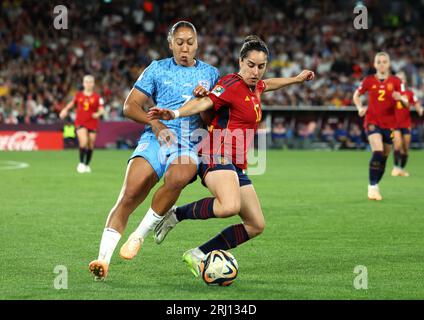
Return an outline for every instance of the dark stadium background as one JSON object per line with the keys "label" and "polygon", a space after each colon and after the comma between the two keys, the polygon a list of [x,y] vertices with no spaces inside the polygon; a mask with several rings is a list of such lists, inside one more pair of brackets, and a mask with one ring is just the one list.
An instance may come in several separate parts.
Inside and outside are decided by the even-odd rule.
{"label": "dark stadium background", "polygon": [[[31,299],[44,300],[161,299],[164,305],[174,303],[168,300],[204,300],[207,304],[220,300],[258,300],[423,299],[424,221],[423,121],[413,112],[413,147],[408,162],[409,177],[390,177],[393,160],[391,155],[381,185],[384,201],[369,201],[367,197],[368,171],[370,157],[360,118],[352,105],[352,95],[363,77],[373,72],[372,63],[375,52],[385,50],[391,55],[393,72],[405,70],[410,85],[423,105],[424,101],[424,1],[362,1],[368,10],[368,30],[356,30],[353,25],[356,1],[259,1],[255,0],[97,1],[38,1],[0,0],[0,300]],[[119,195],[132,149],[142,130],[143,126],[122,117],[123,103],[134,82],[152,60],[170,56],[166,36],[170,25],[181,19],[189,20],[197,27],[199,36],[199,58],[217,67],[223,75],[237,70],[238,50],[245,36],[254,33],[263,38],[271,49],[267,77],[296,75],[303,68],[315,70],[314,81],[263,95],[263,128],[267,135],[268,150],[258,157],[266,170],[260,174],[249,174],[259,196],[266,222],[264,233],[231,251],[237,259],[239,271],[236,281],[229,287],[210,287],[191,275],[180,259],[185,251],[204,242],[232,223],[240,223],[239,217],[180,224],[159,247],[149,235],[137,257],[131,261],[120,259],[118,250],[148,210],[160,182],[133,214],[113,256],[107,280],[95,283],[88,269],[89,262],[96,258],[106,218]],[[72,124],[72,116],[66,123],[58,119],[58,113],[81,87],[82,76],[88,72],[96,77],[96,90],[105,99],[106,113],[101,122],[90,174],[77,174],[78,149],[63,150],[63,127]],[[183,190],[177,205],[185,204],[211,195],[198,179]],[[61,4],[68,8],[68,30],[55,30],[53,8]],[[358,268],[367,271],[367,286],[357,288]],[[66,288],[57,288],[58,268],[66,271]],[[287,308],[283,304],[274,314],[285,314]],[[137,304],[135,309],[144,315],[146,308]],[[165,308],[154,311],[162,320]],[[104,311],[122,310],[108,304]],[[268,308],[258,304],[258,315]],[[314,309],[296,307],[296,313]],[[25,309],[14,306],[13,313]]]}
{"label": "dark stadium background", "polygon": [[[424,3],[417,1],[257,1],[253,0],[237,1],[134,1],[6,1],[1,2],[0,31],[0,130],[11,132],[15,130],[61,131],[63,124],[58,118],[58,113],[80,87],[83,74],[90,73],[97,77],[96,89],[105,100],[106,110],[96,146],[114,148],[132,148],[141,126],[120,124],[124,119],[122,113],[123,101],[137,78],[152,60],[171,56],[165,37],[171,24],[181,19],[189,20],[198,28],[199,38],[198,58],[218,67],[222,76],[237,70],[238,49],[244,37],[252,33],[259,35],[268,43],[271,53],[266,77],[295,75],[305,67],[316,71],[316,80],[306,85],[292,87],[265,95],[263,101],[265,113],[261,127],[268,131],[268,146],[276,148],[361,149],[366,148],[366,141],[362,128],[362,122],[352,106],[352,94],[362,78],[372,72],[372,57],[377,51],[386,50],[391,54],[393,72],[405,70],[409,83],[422,103],[424,98],[424,42],[423,29]],[[354,7],[363,3],[368,9],[368,30],[357,30],[353,27]],[[68,10],[68,30],[56,30],[53,26],[54,15],[53,8],[57,5],[65,5]],[[423,139],[422,120],[418,119],[413,111],[412,148],[421,148]],[[111,136],[104,136],[102,132],[109,132]]]}

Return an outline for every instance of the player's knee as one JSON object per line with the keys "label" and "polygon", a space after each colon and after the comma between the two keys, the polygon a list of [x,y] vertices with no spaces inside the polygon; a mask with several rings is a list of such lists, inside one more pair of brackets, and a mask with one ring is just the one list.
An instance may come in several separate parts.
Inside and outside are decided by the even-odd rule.
{"label": "player's knee", "polygon": [[236,199],[232,199],[230,200],[224,201],[221,206],[221,216],[226,217],[234,216],[235,215],[239,214],[241,206],[240,201]]}
{"label": "player's knee", "polygon": [[136,203],[139,196],[139,192],[134,189],[125,189],[123,193],[120,201],[122,205],[127,206],[131,206],[135,203]]}
{"label": "player's knee", "polygon": [[174,175],[169,175],[165,177],[165,187],[171,190],[176,190],[180,191],[190,182],[191,178],[185,175],[181,175],[173,174]]}
{"label": "player's knee", "polygon": [[250,238],[256,237],[263,233],[263,232],[265,228],[265,222],[263,221],[259,221],[261,222],[256,222],[253,224],[246,226],[246,228]]}

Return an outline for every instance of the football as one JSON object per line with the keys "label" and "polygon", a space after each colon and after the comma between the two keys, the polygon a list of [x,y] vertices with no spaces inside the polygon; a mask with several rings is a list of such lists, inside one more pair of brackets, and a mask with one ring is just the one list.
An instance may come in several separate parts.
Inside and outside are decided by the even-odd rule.
{"label": "football", "polygon": [[199,265],[200,273],[202,278],[207,285],[211,285],[228,286],[232,284],[236,278],[238,274],[238,264],[234,256],[230,253],[226,251],[222,250],[216,250],[209,252]]}

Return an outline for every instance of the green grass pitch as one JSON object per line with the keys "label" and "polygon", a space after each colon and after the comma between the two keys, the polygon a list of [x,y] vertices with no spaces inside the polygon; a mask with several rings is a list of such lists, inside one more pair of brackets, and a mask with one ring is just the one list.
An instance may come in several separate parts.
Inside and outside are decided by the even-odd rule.
{"label": "green grass pitch", "polygon": [[[366,198],[369,152],[268,151],[267,156],[267,167],[265,175],[251,177],[261,200],[267,224],[263,235],[232,250],[239,264],[239,276],[231,287],[208,287],[198,278],[193,277],[180,259],[184,251],[201,244],[230,224],[238,223],[239,217],[201,221],[186,221],[177,226],[161,245],[156,245],[150,236],[134,261],[123,261],[118,254],[120,246],[140,220],[150,205],[151,194],[132,216],[127,229],[113,256],[108,279],[104,282],[94,282],[88,271],[88,263],[97,257],[99,242],[107,214],[118,196],[130,151],[95,151],[92,166],[93,174],[76,174],[77,151],[57,152],[0,152],[0,299],[424,299],[423,263],[424,259],[424,152],[411,152],[408,168],[412,176],[406,178],[390,176],[392,157],[388,162],[388,169],[380,186],[384,199],[380,202],[371,202]],[[179,205],[210,194],[198,181],[184,189]],[[356,290],[353,285],[356,275],[353,268],[358,265],[366,266],[368,274],[368,290]],[[57,265],[65,265],[68,271],[68,289],[56,290],[53,284],[57,274],[53,272]],[[8,161],[26,162],[30,166],[24,169],[3,170]]]}

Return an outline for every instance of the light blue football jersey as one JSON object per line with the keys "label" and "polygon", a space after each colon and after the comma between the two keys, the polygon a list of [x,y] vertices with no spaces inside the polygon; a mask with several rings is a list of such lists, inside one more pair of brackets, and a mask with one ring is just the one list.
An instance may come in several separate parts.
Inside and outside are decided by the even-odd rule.
{"label": "light blue football jersey", "polygon": [[[143,72],[135,83],[134,87],[153,99],[156,106],[163,108],[175,110],[179,108],[188,101],[194,98],[192,92],[197,85],[201,85],[208,90],[211,90],[215,85],[219,77],[219,73],[218,69],[197,59],[196,64],[191,67],[187,67],[176,64],[174,58],[167,58],[160,60],[154,60]],[[192,115],[194,116],[166,121],[161,121],[169,128],[175,130],[178,136],[187,138],[189,134],[201,125],[201,121],[199,115]],[[148,132],[152,133],[151,127],[147,125],[144,132]]]}

